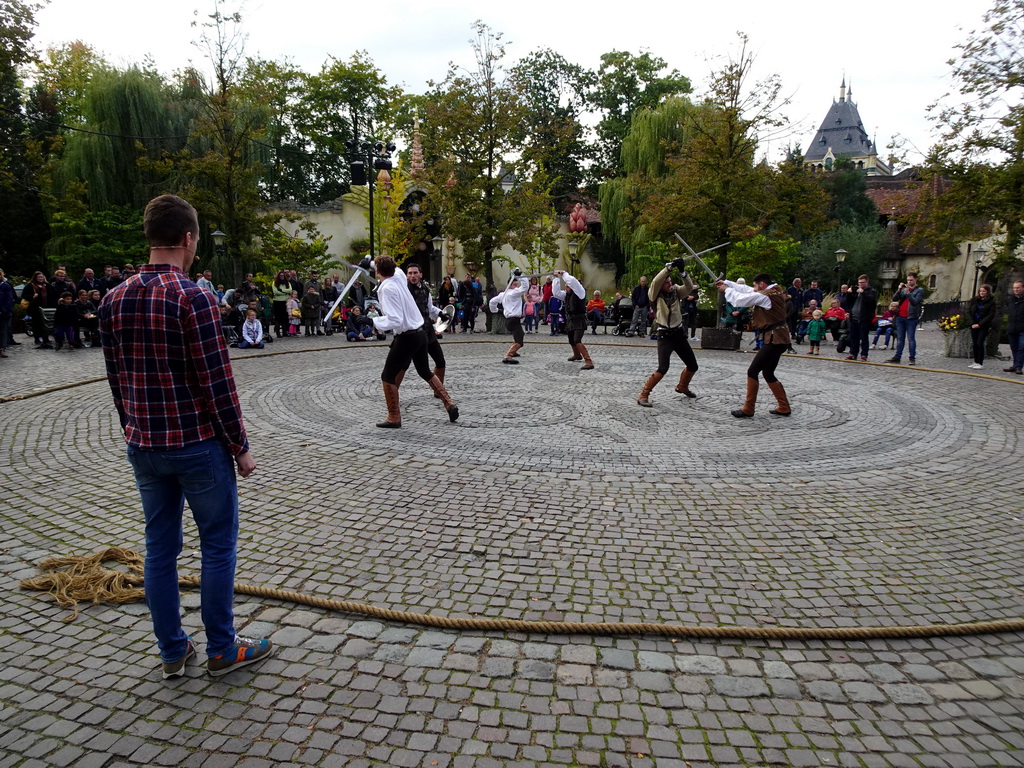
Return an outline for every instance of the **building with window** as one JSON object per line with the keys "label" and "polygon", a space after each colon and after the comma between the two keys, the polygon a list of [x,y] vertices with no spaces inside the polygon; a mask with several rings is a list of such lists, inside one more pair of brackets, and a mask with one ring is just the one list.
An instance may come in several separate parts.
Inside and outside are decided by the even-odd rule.
{"label": "building with window", "polygon": [[852,100],[852,87],[848,93],[844,76],[838,99],[834,101],[811,143],[806,150],[804,160],[806,165],[814,171],[831,171],[836,161],[841,158],[849,159],[856,168],[868,176],[889,176],[891,172],[889,165],[878,156],[875,143],[869,137],[863,125],[857,106]]}

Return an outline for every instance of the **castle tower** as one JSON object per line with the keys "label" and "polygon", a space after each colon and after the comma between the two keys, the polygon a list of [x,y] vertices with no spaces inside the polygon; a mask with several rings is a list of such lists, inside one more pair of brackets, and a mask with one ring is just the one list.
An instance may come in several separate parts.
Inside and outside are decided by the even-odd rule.
{"label": "castle tower", "polygon": [[806,150],[804,160],[806,165],[815,171],[830,171],[838,158],[846,158],[853,162],[855,167],[868,176],[891,176],[891,168],[878,156],[876,147],[864,128],[857,106],[852,100],[852,87],[848,89],[844,77],[840,87],[839,98],[834,101],[811,143]]}

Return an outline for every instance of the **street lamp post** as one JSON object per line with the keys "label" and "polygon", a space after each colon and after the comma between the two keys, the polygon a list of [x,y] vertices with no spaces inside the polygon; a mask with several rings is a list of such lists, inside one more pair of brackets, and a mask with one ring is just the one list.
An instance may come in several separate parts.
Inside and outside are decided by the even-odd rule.
{"label": "street lamp post", "polygon": [[575,267],[578,263],[577,257],[579,246],[578,242],[572,239],[567,246],[570,259],[570,266]]}
{"label": "street lamp post", "polygon": [[227,235],[218,228],[211,233],[211,238],[214,245],[214,253],[217,258],[217,263],[216,265],[219,271],[221,267],[220,262],[226,250],[226,245]]}
{"label": "street lamp post", "polygon": [[977,295],[979,276],[981,272],[985,270],[984,260],[988,252],[983,245],[974,249],[975,262],[974,285],[972,292],[972,297]]}
{"label": "street lamp post", "polygon": [[369,216],[369,255],[372,262],[374,256],[374,191],[375,171],[389,171],[393,168],[390,157],[396,148],[395,143],[353,138],[346,141],[350,166],[351,184],[357,186],[368,184]]}
{"label": "street lamp post", "polygon": [[432,269],[432,275],[436,285],[440,285],[442,280],[441,273],[443,262],[443,239],[439,234],[434,236],[431,240],[433,247],[433,255],[431,260],[432,268],[436,263],[436,271]]}
{"label": "street lamp post", "polygon": [[842,266],[849,252],[841,248],[835,251],[835,255],[837,263],[836,271],[837,271],[838,280],[837,289],[840,289],[842,284]]}

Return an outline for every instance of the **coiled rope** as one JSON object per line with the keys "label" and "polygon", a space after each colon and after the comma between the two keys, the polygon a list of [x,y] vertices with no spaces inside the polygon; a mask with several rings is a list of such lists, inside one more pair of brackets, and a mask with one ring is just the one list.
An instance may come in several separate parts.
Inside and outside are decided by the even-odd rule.
{"label": "coiled rope", "polygon": [[[859,640],[961,636],[1024,631],[1024,620],[988,621],[971,623],[870,627],[784,627],[692,626],[639,622],[614,623],[606,622],[535,621],[494,618],[446,617],[400,611],[351,601],[329,599],[293,591],[236,583],[235,593],[304,605],[329,611],[366,616],[386,621],[455,630],[522,632],[530,634],[607,636],[652,635],[675,638],[807,640]],[[125,603],[143,601],[143,557],[131,549],[109,548],[91,555],[48,558],[38,565],[45,574],[21,581],[22,589],[43,591],[59,604],[74,611],[65,621],[72,621],[79,615],[78,602],[102,602]],[[201,582],[196,575],[179,578],[179,586],[196,589]],[[127,570],[104,568],[106,562],[122,564]]]}

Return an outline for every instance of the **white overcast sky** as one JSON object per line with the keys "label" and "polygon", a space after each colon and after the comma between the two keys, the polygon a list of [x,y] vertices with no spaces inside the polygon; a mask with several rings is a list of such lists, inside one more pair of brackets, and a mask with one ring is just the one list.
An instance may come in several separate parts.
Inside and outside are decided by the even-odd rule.
{"label": "white overcast sky", "polygon": [[[969,31],[982,28],[982,16],[995,0],[964,0],[944,6],[921,0],[861,0],[841,3],[827,0],[727,0],[723,2],[650,0],[646,3],[554,2],[520,0],[504,3],[452,0],[410,2],[358,3],[333,0],[249,0],[241,9],[249,54],[272,59],[288,58],[307,72],[317,72],[328,56],[347,60],[355,50],[365,49],[390,82],[420,93],[428,80],[443,80],[449,60],[468,67],[472,62],[471,25],[477,18],[504,35],[510,62],[540,48],[551,48],[577,64],[596,69],[602,52],[649,50],[689,77],[700,90],[716,57],[737,51],[736,31],[748,33],[757,59],[758,76],[777,72],[792,103],[786,112],[793,125],[791,140],[776,140],[768,150],[773,161],[788,141],[807,147],[846,75],[867,132],[876,137],[882,155],[891,136],[898,133],[910,141],[911,163],[934,142],[934,128],[926,118],[926,107],[951,89],[948,61]],[[79,39],[92,45],[118,65],[140,62],[148,52],[162,72],[169,73],[191,61],[201,64],[201,56],[193,46],[195,11],[203,18],[213,10],[212,2],[124,0],[52,0],[37,16],[36,44],[41,47]]]}

